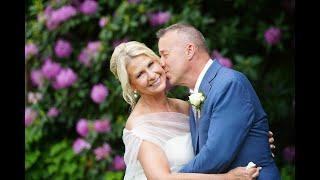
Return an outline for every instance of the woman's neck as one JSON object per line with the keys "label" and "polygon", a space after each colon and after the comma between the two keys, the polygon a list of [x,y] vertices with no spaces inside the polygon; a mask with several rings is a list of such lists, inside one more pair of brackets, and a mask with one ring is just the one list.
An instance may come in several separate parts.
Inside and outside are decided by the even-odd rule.
{"label": "woman's neck", "polygon": [[170,112],[171,110],[170,102],[169,101],[168,97],[164,94],[159,94],[157,95],[142,95],[139,101],[145,107],[151,112],[159,112],[159,111],[163,112],[167,111]]}

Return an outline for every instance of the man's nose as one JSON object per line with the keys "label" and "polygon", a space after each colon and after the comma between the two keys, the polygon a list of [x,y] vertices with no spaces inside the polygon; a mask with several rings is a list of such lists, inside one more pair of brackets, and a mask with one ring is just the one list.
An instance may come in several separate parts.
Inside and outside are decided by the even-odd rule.
{"label": "man's nose", "polygon": [[160,57],[160,64],[163,69],[165,66],[165,62],[163,58],[164,57]]}

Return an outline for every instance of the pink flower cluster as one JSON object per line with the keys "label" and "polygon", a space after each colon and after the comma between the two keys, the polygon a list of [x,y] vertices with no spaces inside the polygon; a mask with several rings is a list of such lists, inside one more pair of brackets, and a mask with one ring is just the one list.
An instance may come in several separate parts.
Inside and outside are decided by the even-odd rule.
{"label": "pink flower cluster", "polygon": [[69,87],[75,83],[77,79],[77,74],[70,68],[62,68],[60,64],[55,62],[50,58],[47,58],[42,65],[41,69],[35,69],[31,71],[31,73],[30,78],[33,85],[38,87],[42,87],[45,79],[52,81],[54,89],[60,89]]}
{"label": "pink flower cluster", "polygon": [[[45,17],[46,21],[46,25],[48,29],[49,30],[53,30],[57,28],[60,24],[68,20],[74,16],[77,15],[77,9],[74,7],[70,5],[66,5],[54,10],[51,6],[47,6],[44,12]],[[78,10],[82,13],[86,15],[92,15],[96,13],[98,9],[98,4],[96,1],[92,0],[86,0],[80,5]],[[41,19],[41,17],[38,18]]]}
{"label": "pink flower cluster", "polygon": [[80,5],[79,10],[80,12],[86,15],[92,15],[96,13],[98,9],[98,3],[96,1],[92,0],[86,0]]}
{"label": "pink flower cluster", "polygon": [[[97,133],[101,133],[110,132],[111,128],[110,122],[108,119],[96,120],[91,124],[93,122],[89,122],[87,119],[82,118],[80,118],[76,125],[76,130],[79,135],[83,137],[81,138],[76,139],[73,145],[74,152],[77,154],[81,152],[83,150],[87,148],[87,149],[91,147],[89,143],[85,141],[84,137],[88,136],[91,127],[93,126],[93,130],[97,132]],[[96,159],[99,160],[103,159],[107,157],[111,151],[111,146],[110,148],[109,144],[104,144],[104,145],[95,149],[94,152],[96,156]]]}
{"label": "pink flower cluster", "polygon": [[37,54],[38,52],[38,47],[33,43],[29,43],[25,45],[25,59],[27,59],[32,56]]}
{"label": "pink flower cluster", "polygon": [[30,126],[33,122],[37,116],[37,112],[30,108],[26,108],[25,111],[25,127]]}
{"label": "pink flower cluster", "polygon": [[98,84],[94,85],[91,91],[91,97],[94,102],[98,104],[102,103],[108,95],[108,89],[102,84]]}
{"label": "pink flower cluster", "polygon": [[61,65],[58,63],[53,62],[51,58],[47,58],[42,66],[41,71],[44,77],[46,77],[48,79],[54,79],[59,73],[61,69]]}
{"label": "pink flower cluster", "polygon": [[152,26],[156,26],[164,24],[169,21],[169,20],[171,16],[170,12],[163,12],[159,11],[161,12],[151,13],[149,16],[149,22],[151,25]]}
{"label": "pink flower cluster", "polygon": [[126,166],[124,160],[125,159],[121,156],[118,155],[116,156],[115,157],[112,164],[113,164],[113,168],[116,170],[124,170]]}
{"label": "pink flower cluster", "polygon": [[78,134],[84,137],[88,135],[89,131],[88,123],[86,119],[80,119],[77,123],[76,128],[76,132],[77,130]]}
{"label": "pink flower cluster", "polygon": [[102,145],[103,146],[97,147],[94,151],[94,152],[96,156],[96,160],[99,160],[97,161],[104,159],[109,156],[110,152],[111,152],[111,148],[109,144],[106,143]]}
{"label": "pink flower cluster", "polygon": [[73,148],[72,146],[74,152],[77,154],[78,154],[84,150],[86,149],[90,149],[91,147],[91,146],[88,142],[81,138],[79,138],[75,140],[73,144]]}
{"label": "pink flower cluster", "polygon": [[44,77],[40,69],[33,69],[32,71],[31,69],[31,73],[30,77],[32,85],[36,86],[37,87],[42,87],[44,82]]}
{"label": "pink flower cluster", "polygon": [[80,53],[78,57],[78,61],[83,64],[87,67],[89,67],[91,64],[91,60],[98,54],[101,49],[101,42],[97,41],[93,41],[95,42],[89,42],[86,47]]}
{"label": "pink flower cluster", "polygon": [[223,56],[216,50],[214,50],[211,56],[212,56],[213,59],[217,59],[220,64],[226,67],[231,68],[233,67],[233,64],[231,60],[230,59]]}
{"label": "pink flower cluster", "polygon": [[282,34],[280,29],[276,27],[271,27],[267,29],[264,34],[264,37],[267,43],[271,45],[275,45],[275,44],[279,43],[279,42],[281,38]]}
{"label": "pink flower cluster", "polygon": [[55,107],[51,107],[47,113],[47,116],[50,117],[57,117],[59,114],[59,110]]}
{"label": "pink flower cluster", "polygon": [[65,69],[61,69],[58,75],[57,75],[53,84],[53,87],[56,89],[61,89],[69,87],[73,85],[77,79],[77,74],[70,68],[63,68]]}
{"label": "pink flower cluster", "polygon": [[44,11],[47,20],[46,21],[46,25],[49,30],[53,30],[57,28],[62,22],[66,21],[77,14],[77,10],[72,6],[68,5],[55,10],[53,10],[51,6],[46,7],[45,12]]}
{"label": "pink flower cluster", "polygon": [[286,146],[288,147],[284,148],[282,153],[283,155],[284,160],[290,163],[294,161],[295,157],[295,147],[293,146]]}
{"label": "pink flower cluster", "polygon": [[73,50],[73,49],[70,42],[69,42],[65,40],[59,39],[56,43],[54,50],[57,57],[62,58],[69,57],[71,54]]}
{"label": "pink flower cluster", "polygon": [[104,119],[102,120],[96,120],[94,123],[94,130],[99,133],[103,133],[112,131],[111,130],[111,128],[110,121],[108,119]]}
{"label": "pink flower cluster", "polygon": [[105,26],[106,26],[107,22],[108,24],[109,19],[106,17],[102,17],[99,21],[99,25],[101,28]]}
{"label": "pink flower cluster", "polygon": [[[110,132],[111,130],[110,120],[108,119],[102,119],[100,120],[95,120],[93,123],[93,130],[97,132],[98,133],[103,133]],[[89,127],[91,123],[88,122],[88,120],[82,118],[77,122],[76,129],[77,132],[80,136],[85,137],[88,135],[89,131]]]}

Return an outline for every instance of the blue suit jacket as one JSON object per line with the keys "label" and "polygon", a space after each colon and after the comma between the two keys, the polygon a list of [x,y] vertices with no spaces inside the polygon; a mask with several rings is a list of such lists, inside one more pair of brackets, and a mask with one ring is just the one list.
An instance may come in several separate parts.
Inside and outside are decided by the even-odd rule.
{"label": "blue suit jacket", "polygon": [[199,87],[199,91],[204,93],[206,99],[201,108],[201,115],[196,124],[191,108],[190,109],[190,128],[191,132],[195,158],[182,168],[180,172],[190,173],[194,172],[201,173],[224,173],[236,167],[245,166],[251,161],[262,167],[260,174],[258,179],[266,179],[271,180],[280,178],[279,172],[273,160],[269,146],[268,135],[269,130],[267,117],[253,88],[248,79],[240,72],[224,67],[215,60],[214,60],[204,77]]}

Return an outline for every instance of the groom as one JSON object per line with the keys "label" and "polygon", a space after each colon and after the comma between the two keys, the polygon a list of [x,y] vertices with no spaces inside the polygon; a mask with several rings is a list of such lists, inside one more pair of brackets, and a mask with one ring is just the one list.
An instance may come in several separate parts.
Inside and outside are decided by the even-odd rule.
{"label": "groom", "polygon": [[247,78],[241,73],[231,69],[224,67],[215,59],[210,59],[209,52],[206,46],[204,37],[197,29],[192,26],[185,24],[175,24],[161,30],[157,34],[159,39],[158,44],[159,51],[161,58],[161,63],[166,72],[167,77],[171,85],[180,85],[188,87],[192,93],[196,93],[201,92],[206,97],[198,114],[195,108],[190,109],[190,127],[194,152],[196,156],[186,165],[179,172],[190,173],[194,172],[201,173],[223,173],[236,167],[241,166],[245,166],[251,161],[262,168],[258,179],[276,180],[280,178],[279,172],[271,155],[268,140],[268,124],[267,117],[253,88]]}

